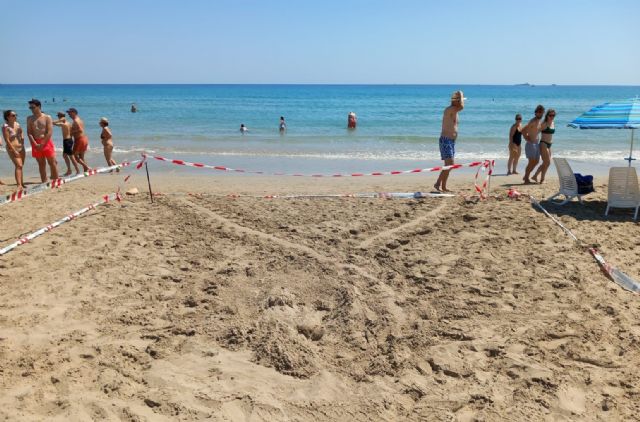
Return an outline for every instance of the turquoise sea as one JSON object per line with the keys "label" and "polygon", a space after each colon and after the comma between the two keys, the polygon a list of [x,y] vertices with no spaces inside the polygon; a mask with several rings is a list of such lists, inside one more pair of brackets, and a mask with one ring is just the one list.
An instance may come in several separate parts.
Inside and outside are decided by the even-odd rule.
{"label": "turquoise sea", "polygon": [[[487,158],[497,158],[500,172],[507,157],[507,135],[515,114],[520,112],[527,121],[538,103],[557,110],[553,154],[571,159],[576,167],[603,168],[613,165],[624,165],[629,152],[630,130],[577,130],[565,126],[569,121],[596,104],[639,96],[640,87],[617,86],[348,85],[0,85],[0,109],[15,109],[23,126],[29,111],[26,103],[31,97],[40,99],[47,114],[73,107],[77,108],[87,126],[91,149],[88,159],[92,166],[104,165],[98,121],[102,115],[109,118],[116,146],[116,161],[132,158],[144,150],[171,157],[252,170],[310,172],[397,170],[440,164],[437,143],[440,131],[442,110],[448,105],[451,92],[461,88],[468,99],[460,118],[457,161],[464,162]],[[358,115],[358,127],[354,132],[346,129],[347,115],[351,110]],[[11,163],[0,157],[0,174],[4,179],[12,174]],[[278,131],[279,116],[286,117],[288,130],[282,137]],[[57,127],[53,132],[56,145],[61,150],[61,135]],[[238,130],[242,122],[250,129],[244,136]],[[130,103],[136,103],[140,112],[130,113]]]}

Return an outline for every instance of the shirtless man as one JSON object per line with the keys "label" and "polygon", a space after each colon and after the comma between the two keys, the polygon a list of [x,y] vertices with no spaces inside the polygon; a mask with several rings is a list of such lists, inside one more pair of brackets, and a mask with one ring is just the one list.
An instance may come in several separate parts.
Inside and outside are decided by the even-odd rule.
{"label": "shirtless man", "polygon": [[542,105],[538,105],[535,110],[535,116],[522,128],[522,133],[526,141],[525,150],[525,154],[528,162],[523,179],[524,184],[531,184],[529,177],[531,173],[538,163],[540,158],[539,134],[541,130],[541,120],[545,110]]}
{"label": "shirtless man", "polygon": [[66,173],[64,175],[65,177],[71,175],[70,161],[72,163],[75,169],[77,175],[80,173],[77,163],[73,154],[73,140],[71,136],[71,124],[67,122],[65,117],[65,113],[61,112],[56,113],[59,120],[53,121],[53,125],[60,127],[61,129],[63,140],[63,156],[67,169]]}
{"label": "shirtless man", "polygon": [[78,115],[78,111],[74,108],[70,108],[66,112],[73,121],[71,128],[71,134],[73,137],[74,142],[73,147],[73,154],[76,160],[83,168],[85,172],[90,169],[84,158],[86,152],[88,148],[88,138],[84,131],[84,123]]}
{"label": "shirtless man", "polygon": [[[458,133],[458,114],[464,107],[464,97],[462,91],[456,91],[452,94],[451,101],[451,105],[444,110],[441,133],[439,140],[439,144],[440,154],[445,166],[449,166],[454,164],[455,147],[455,143]],[[443,170],[440,174],[434,186],[435,190],[441,192],[449,192],[446,185],[450,170]]]}
{"label": "shirtless man", "polygon": [[27,118],[27,134],[31,144],[32,150],[32,156],[37,160],[42,183],[47,182],[46,164],[49,163],[51,179],[54,180],[58,179],[58,173],[54,145],[52,141],[53,129],[52,120],[51,116],[44,114],[41,110],[41,103],[38,99],[33,99],[28,102],[32,115]]}

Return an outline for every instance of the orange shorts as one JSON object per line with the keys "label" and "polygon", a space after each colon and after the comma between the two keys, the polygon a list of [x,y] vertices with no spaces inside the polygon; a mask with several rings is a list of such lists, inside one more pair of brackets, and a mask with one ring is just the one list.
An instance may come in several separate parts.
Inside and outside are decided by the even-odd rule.
{"label": "orange shorts", "polygon": [[[53,143],[51,139],[46,141],[40,137],[39,139],[35,139],[35,144],[32,144],[32,157],[37,159],[38,158],[50,158],[55,156],[55,148]],[[40,145],[44,144],[44,146],[41,150],[36,148],[36,144]]]}
{"label": "orange shorts", "polygon": [[86,152],[88,148],[88,137],[86,136],[82,136],[74,140],[73,151],[74,154],[82,152]]}

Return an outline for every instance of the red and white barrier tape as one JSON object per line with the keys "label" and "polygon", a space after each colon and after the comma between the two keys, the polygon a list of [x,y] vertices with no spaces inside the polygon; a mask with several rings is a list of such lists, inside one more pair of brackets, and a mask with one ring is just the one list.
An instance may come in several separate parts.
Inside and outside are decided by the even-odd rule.
{"label": "red and white barrier tape", "polygon": [[[637,293],[640,292],[640,283],[635,280],[615,267],[607,263],[597,250],[593,247],[588,247],[587,249],[599,264],[603,272],[612,280],[626,290]],[[579,246],[584,247],[581,241],[567,228],[554,217],[532,196],[530,196],[530,202],[543,211],[544,214],[565,231]]]}
{"label": "red and white barrier tape", "polygon": [[409,170],[362,173],[336,174],[313,174],[291,173],[274,173],[262,171],[255,171],[239,169],[235,169],[224,166],[196,163],[154,155],[147,154],[143,154],[143,157],[153,158],[157,160],[177,165],[211,169],[221,171],[241,173],[280,176],[309,177],[353,177],[374,176],[395,175],[416,173],[435,172],[445,170],[451,170],[466,167],[476,167],[485,165],[490,160],[479,161],[463,164],[456,164],[449,166],[441,166],[429,168],[424,168]]}
{"label": "red and white barrier tape", "polygon": [[[239,194],[217,195],[194,193],[187,193],[188,196],[192,196],[197,198],[202,197],[221,197],[233,199],[244,198],[271,199],[321,199],[344,198],[371,198],[394,199],[419,199],[431,197],[456,197],[457,194],[423,192],[367,192],[363,193],[327,194],[292,194],[280,195],[276,194],[270,195],[243,195]],[[161,196],[166,194],[157,193]]]}
{"label": "red and white barrier tape", "polygon": [[[476,173],[474,181],[474,185],[476,192],[478,192],[481,200],[487,199],[489,191],[490,183],[490,179],[493,173],[495,162],[494,160],[485,160],[482,164],[478,169]],[[478,184],[479,175],[482,170],[483,174],[486,170],[487,172],[485,179],[481,185]]]}
{"label": "red and white barrier tape", "polygon": [[39,184],[35,186],[19,191],[13,193],[0,198],[0,205],[19,201],[28,196],[32,196],[39,193],[58,188],[65,184],[95,175],[105,173],[132,165],[138,163],[136,167],[138,170],[145,160],[133,160],[135,161],[125,162],[112,166],[95,169],[90,170],[81,174],[65,178],[61,178],[45,183]]}
{"label": "red and white barrier tape", "polygon": [[64,223],[72,220],[83,214],[100,206],[114,200],[120,201],[121,197],[119,193],[111,193],[113,194],[103,196],[101,201],[91,204],[84,208],[66,216],[63,218],[40,229],[19,239],[15,242],[1,249],[0,250],[0,257],[19,246],[29,242],[35,238],[44,234],[50,231]]}

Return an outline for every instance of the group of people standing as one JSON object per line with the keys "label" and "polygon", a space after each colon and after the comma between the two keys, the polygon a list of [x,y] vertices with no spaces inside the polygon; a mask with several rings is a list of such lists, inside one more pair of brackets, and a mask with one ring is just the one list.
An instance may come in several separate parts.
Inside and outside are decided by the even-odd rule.
{"label": "group of people standing", "polygon": [[[531,184],[532,180],[537,183],[543,183],[545,179],[546,174],[551,162],[551,153],[552,141],[555,130],[554,118],[557,112],[553,109],[548,109],[545,116],[545,107],[539,104],[534,111],[534,117],[524,126],[522,126],[522,115],[516,114],[515,119],[515,123],[511,126],[509,136],[509,157],[507,165],[507,175],[515,174],[519,174],[516,169],[518,161],[521,155],[521,150],[522,136],[525,140],[525,155],[528,160],[523,179],[525,184]],[[542,161],[532,177],[531,174],[541,159]]]}
{"label": "group of people standing", "polygon": [[[72,174],[71,165],[75,170],[76,174],[80,173],[79,164],[86,173],[90,168],[85,159],[85,154],[88,149],[89,141],[83,120],[79,117],[77,109],[71,107],[65,112],[57,112],[57,120],[53,120],[51,116],[43,112],[41,102],[36,99],[31,99],[28,103],[32,115],[27,117],[27,137],[30,143],[32,156],[37,162],[42,183],[47,182],[47,166],[49,167],[50,179],[54,180],[59,178],[55,147],[53,141],[53,126],[61,127],[63,156],[66,166],[65,177]],[[15,178],[18,191],[24,189],[23,167],[25,162],[26,156],[24,131],[18,122],[18,114],[13,110],[4,110],[3,117],[5,122],[2,127],[2,137],[8,154],[15,167]],[[104,117],[98,122],[102,129],[101,138],[104,149],[104,154],[108,165],[116,165],[112,158],[113,142],[108,120]],[[0,146],[4,145],[0,139]],[[66,115],[70,118],[68,122]]]}

